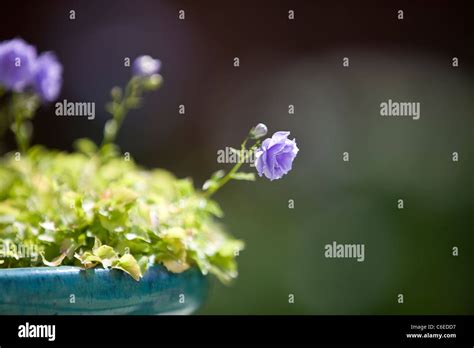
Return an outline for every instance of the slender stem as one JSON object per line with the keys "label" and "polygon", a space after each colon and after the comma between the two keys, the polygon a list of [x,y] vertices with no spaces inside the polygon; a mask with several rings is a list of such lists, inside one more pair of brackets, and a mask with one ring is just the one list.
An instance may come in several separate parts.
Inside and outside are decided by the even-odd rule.
{"label": "slender stem", "polygon": [[34,95],[22,95],[14,94],[12,97],[10,109],[10,114],[13,115],[14,123],[11,130],[14,132],[17,145],[21,153],[26,153],[30,144],[31,130],[31,126],[29,119],[33,118],[35,112],[39,106],[39,99]]}
{"label": "slender stem", "polygon": [[118,133],[118,131],[120,128],[123,122],[124,116],[125,115],[127,111],[121,111],[113,115],[114,118],[108,121],[107,127],[104,132],[104,137],[102,142],[102,146],[109,144],[114,142]]}
{"label": "slender stem", "polygon": [[104,131],[104,137],[102,142],[102,146],[112,143],[115,141],[117,135],[128,112],[133,109],[137,109],[140,105],[144,92],[152,91],[157,89],[161,85],[162,77],[156,73],[152,75],[143,77],[141,76],[133,76],[126,85],[124,92],[122,96],[122,90],[118,87],[114,87],[111,92],[112,100],[107,106],[107,111],[112,115],[112,119],[107,122]]}
{"label": "slender stem", "polygon": [[104,137],[102,142],[102,146],[109,144],[114,142],[125,118],[125,117],[130,110],[138,107],[142,92],[141,82],[137,79],[133,78],[126,84],[124,95],[116,98],[112,102],[113,109],[109,111],[111,113],[113,118],[109,120],[104,131]]}
{"label": "slender stem", "polygon": [[102,142],[102,146],[109,144],[114,142],[121,126],[123,122],[124,117],[128,111],[125,104],[126,96],[119,102],[115,104],[115,109],[112,114],[113,118],[107,122],[106,126],[104,130],[104,137]]}
{"label": "slender stem", "polygon": [[242,162],[238,162],[227,174],[223,178],[219,180],[218,185],[211,188],[203,194],[207,198],[211,197],[214,193],[227,183],[232,177],[240,168],[242,164]]}
{"label": "slender stem", "polygon": [[[243,163],[245,163],[249,157],[259,145],[261,141],[257,141],[245,154],[244,158],[238,161],[230,171],[222,178],[218,181],[217,185],[212,187],[208,190],[204,192],[204,197],[209,198],[217,191],[221,188],[229,181],[232,179],[234,174],[239,170]],[[248,137],[242,144],[241,149],[242,153],[245,149],[246,143],[248,141]]]}
{"label": "slender stem", "polygon": [[26,139],[23,133],[22,126],[23,128],[23,121],[20,115],[16,114],[15,117],[15,124],[14,128],[15,130],[14,132],[17,145],[21,153],[26,153],[26,152],[28,148],[28,139]]}

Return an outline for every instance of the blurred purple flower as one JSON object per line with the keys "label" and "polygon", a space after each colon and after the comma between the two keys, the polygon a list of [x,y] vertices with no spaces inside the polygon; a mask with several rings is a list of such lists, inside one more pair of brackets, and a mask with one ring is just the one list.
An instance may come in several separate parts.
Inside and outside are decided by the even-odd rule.
{"label": "blurred purple flower", "polygon": [[36,54],[36,48],[30,45],[21,39],[16,38],[11,40],[0,42],[0,84],[9,89],[20,92],[32,81],[33,74],[35,66]]}
{"label": "blurred purple flower", "polygon": [[37,94],[45,101],[53,101],[58,97],[62,84],[62,66],[59,62],[54,54],[50,52],[45,52],[37,60],[34,75],[34,88]]}
{"label": "blurred purple flower", "polygon": [[276,179],[279,179],[289,172],[292,168],[293,161],[299,151],[294,138],[293,140],[287,139],[290,132],[284,131],[280,131],[273,134],[273,136],[264,140],[260,148],[256,150],[256,167],[260,177],[263,175],[272,181]]}
{"label": "blurred purple flower", "polygon": [[143,76],[150,76],[157,73],[160,69],[161,65],[161,60],[155,59],[147,55],[143,55],[138,57],[134,60],[132,68],[134,75]]}

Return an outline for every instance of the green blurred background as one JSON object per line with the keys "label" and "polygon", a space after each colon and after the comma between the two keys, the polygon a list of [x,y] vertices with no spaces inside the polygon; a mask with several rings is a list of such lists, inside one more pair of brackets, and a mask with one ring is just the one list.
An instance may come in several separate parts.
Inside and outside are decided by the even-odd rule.
{"label": "green blurred background", "polygon": [[[163,60],[164,87],[127,118],[118,140],[123,151],[129,151],[142,166],[167,168],[181,177],[192,176],[198,186],[219,166],[216,152],[226,146],[238,146],[250,127],[262,121],[273,131],[289,130],[301,149],[292,172],[281,181],[233,182],[216,195],[226,214],[223,221],[234,235],[245,240],[247,248],[239,256],[240,276],[230,288],[213,281],[210,294],[199,314],[474,314],[473,247],[473,138],[474,85],[472,35],[469,16],[463,3],[421,2],[364,3],[338,2],[333,4],[310,1],[243,1],[236,4],[214,1],[52,1],[6,4],[0,15],[0,40],[19,36],[36,45],[40,51],[54,50],[65,67],[65,82],[60,100],[97,102],[97,111],[106,103],[112,85],[125,83],[130,73],[123,65],[123,58],[148,53]],[[99,141],[107,115],[104,111],[93,120],[54,117],[54,106],[42,109],[35,121],[35,142],[70,151],[73,139],[86,136]],[[421,119],[380,117],[379,104],[388,100],[421,102]],[[324,246],[331,242],[365,244],[365,261],[324,258]],[[12,150],[14,143],[10,137],[0,151]],[[186,21],[177,20],[178,9],[186,9]],[[398,8],[404,9],[405,19],[400,22],[396,16]],[[287,21],[288,9],[295,10],[295,21]],[[234,56],[240,57],[241,67],[235,69],[232,64]],[[397,210],[397,199],[404,199],[405,209]],[[76,21],[68,20],[70,9],[76,10]],[[177,114],[180,103],[186,106],[186,115]],[[350,57],[350,67],[342,66],[342,57]],[[459,68],[452,67],[452,57],[459,57]],[[295,105],[295,115],[288,115],[288,104]],[[344,151],[350,153],[350,162],[341,160]],[[459,152],[459,162],[452,162],[452,152]],[[459,247],[459,257],[452,256],[452,247]],[[397,303],[397,294],[404,294],[404,304]],[[294,209],[288,209],[288,200],[294,199]],[[289,294],[294,294],[294,304],[288,301]]]}

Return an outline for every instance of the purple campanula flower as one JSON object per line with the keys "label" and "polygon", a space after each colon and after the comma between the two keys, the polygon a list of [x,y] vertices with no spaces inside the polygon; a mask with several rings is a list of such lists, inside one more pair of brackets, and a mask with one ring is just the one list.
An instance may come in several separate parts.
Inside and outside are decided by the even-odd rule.
{"label": "purple campanula flower", "polygon": [[132,68],[134,75],[143,76],[150,76],[157,73],[160,69],[161,65],[161,60],[155,59],[147,55],[143,55],[138,57],[134,60]]}
{"label": "purple campanula flower", "polygon": [[292,168],[292,163],[299,150],[294,139],[293,140],[287,139],[290,132],[284,131],[280,131],[273,134],[273,136],[264,140],[260,148],[256,150],[255,157],[256,155],[256,167],[260,177],[263,175],[272,181],[276,179],[279,179],[289,172]]}
{"label": "purple campanula flower", "polygon": [[42,99],[46,101],[53,101],[58,97],[62,84],[62,65],[58,61],[55,55],[49,51],[41,55],[37,60],[34,77],[34,86],[35,90]]}
{"label": "purple campanula flower", "polygon": [[28,85],[32,82],[36,58],[36,48],[27,44],[24,40],[17,38],[11,40],[0,42],[0,85],[18,92],[21,92]]}

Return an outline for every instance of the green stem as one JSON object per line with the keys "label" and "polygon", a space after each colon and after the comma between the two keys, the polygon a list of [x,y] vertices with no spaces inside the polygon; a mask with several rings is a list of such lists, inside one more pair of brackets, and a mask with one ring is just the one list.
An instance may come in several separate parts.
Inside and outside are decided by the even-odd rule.
{"label": "green stem", "polygon": [[114,87],[111,92],[112,100],[107,106],[108,112],[112,115],[112,119],[107,122],[104,131],[104,137],[102,142],[102,146],[113,143],[115,140],[125,118],[128,112],[133,109],[136,109],[140,106],[142,97],[145,92],[155,90],[162,84],[162,77],[157,74],[145,77],[137,76],[133,76],[127,84],[125,88],[125,91],[122,96],[122,90],[118,87]]}
{"label": "green stem", "polygon": [[16,142],[20,152],[25,154],[28,148],[28,140],[24,133],[23,129],[24,125],[22,118],[17,113],[15,116],[15,122],[14,131]]}
{"label": "green stem", "polygon": [[128,83],[125,89],[125,92],[123,96],[114,96],[111,105],[112,109],[108,111],[112,114],[112,119],[108,121],[104,130],[104,137],[102,142],[102,146],[109,144],[114,142],[125,118],[125,117],[130,110],[138,107],[142,93],[142,87],[139,80],[140,79],[132,78]]}
{"label": "green stem", "polygon": [[[249,158],[250,154],[254,152],[256,148],[260,145],[260,141],[257,141],[246,153],[244,158],[238,161],[230,171],[222,178],[217,182],[217,185],[210,188],[203,194],[205,198],[209,198],[217,191],[221,188],[229,181],[233,178],[233,176],[247,160]],[[245,149],[246,144],[248,140],[248,136],[241,146],[242,153]]]}
{"label": "green stem", "polygon": [[104,137],[102,142],[102,146],[109,144],[114,142],[117,136],[119,130],[122,125],[124,117],[128,111],[126,107],[123,98],[120,103],[116,105],[116,110],[112,114],[113,118],[107,122],[106,126],[104,130]]}
{"label": "green stem", "polygon": [[106,125],[106,129],[104,131],[104,137],[102,142],[102,146],[109,144],[114,142],[117,136],[119,130],[123,122],[124,116],[126,112],[122,113],[117,113],[113,116],[114,118],[108,121]]}
{"label": "green stem", "polygon": [[31,125],[29,119],[32,119],[39,105],[39,100],[37,96],[25,94],[14,94],[12,97],[10,109],[10,114],[13,115],[14,123],[11,128],[15,135],[15,138],[19,151],[25,154],[29,147],[31,134]]}

